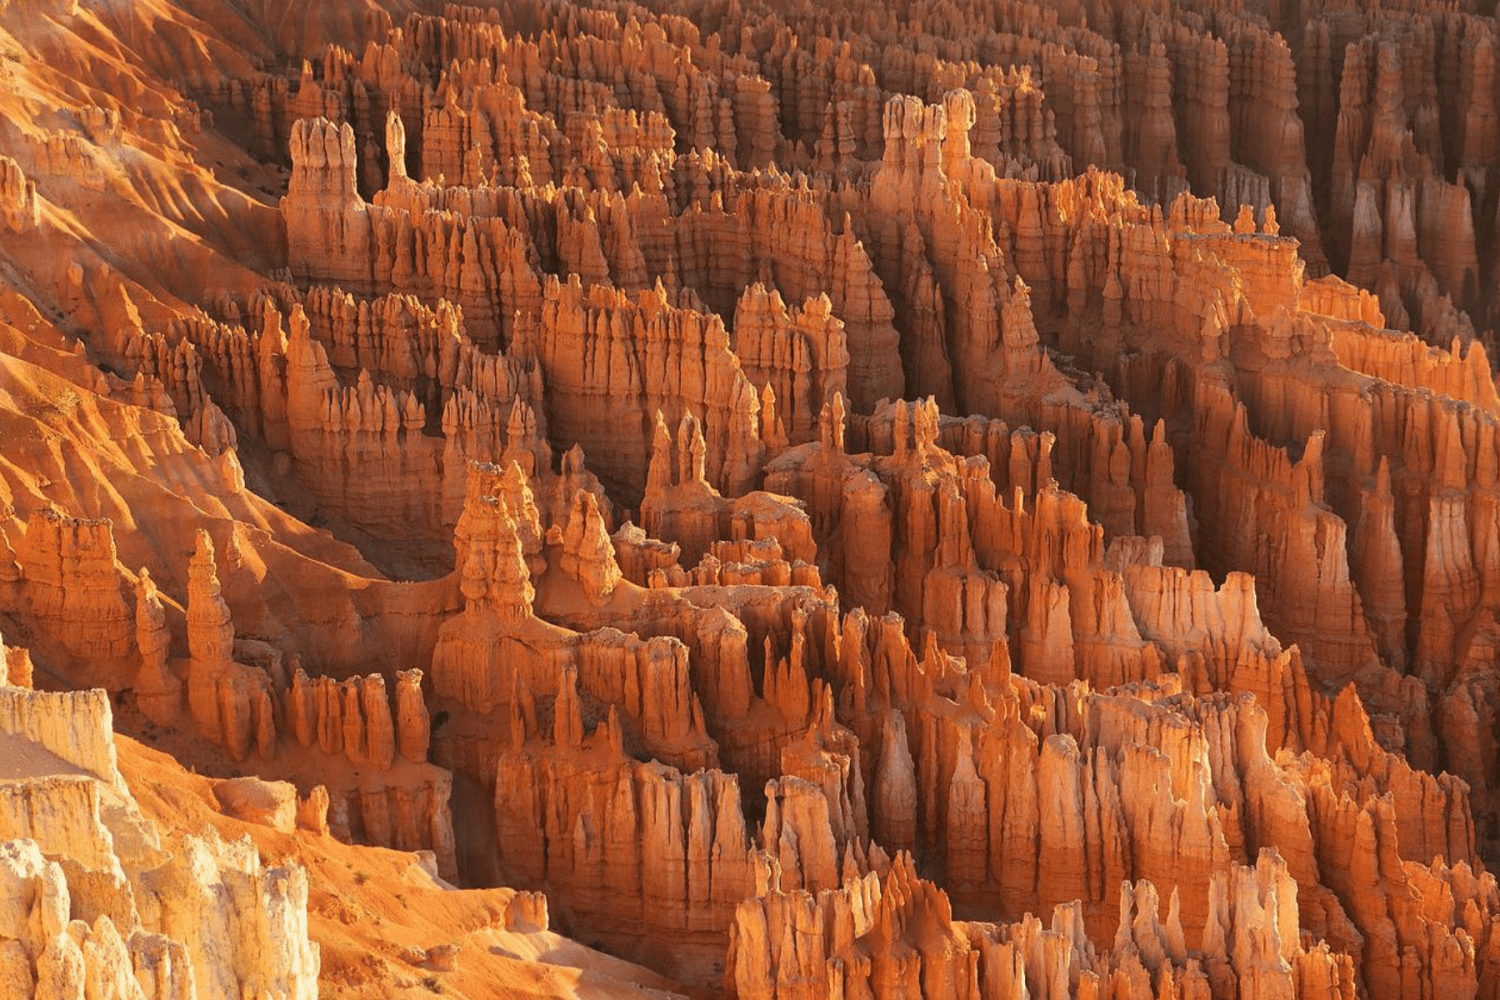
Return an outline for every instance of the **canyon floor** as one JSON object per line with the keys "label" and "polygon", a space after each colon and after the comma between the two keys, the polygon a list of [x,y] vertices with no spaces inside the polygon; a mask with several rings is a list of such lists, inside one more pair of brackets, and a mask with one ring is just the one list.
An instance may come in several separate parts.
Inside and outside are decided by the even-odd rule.
{"label": "canyon floor", "polygon": [[0,1000],[414,1000],[419,997],[746,1000],[1500,1000],[1500,513],[1500,401],[1491,361],[1500,309],[1500,38],[1489,0],[1055,0],[512,0],[475,6],[419,0],[0,0]]}

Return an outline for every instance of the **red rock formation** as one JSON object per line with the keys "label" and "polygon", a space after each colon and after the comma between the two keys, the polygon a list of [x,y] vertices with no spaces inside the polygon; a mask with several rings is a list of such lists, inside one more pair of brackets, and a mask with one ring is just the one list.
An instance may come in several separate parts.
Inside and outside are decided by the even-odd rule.
{"label": "red rock formation", "polygon": [[276,735],[271,678],[260,669],[235,662],[234,626],[229,609],[221,597],[213,544],[207,531],[199,530],[188,574],[187,636],[190,655],[186,688],[189,711],[200,736],[224,745],[236,760],[245,760],[253,745],[260,757],[268,758],[274,750]]}
{"label": "red rock formation", "polygon": [[15,552],[27,612],[43,631],[60,643],[64,654],[75,661],[79,678],[112,677],[112,686],[121,687],[126,675],[120,673],[135,643],[130,613],[122,595],[112,523],[107,519],[98,520],[67,517],[52,506],[42,506],[27,521],[27,529]]}
{"label": "red rock formation", "polygon": [[495,805],[502,871],[521,884],[550,884],[550,909],[618,940],[671,940],[684,952],[705,947],[710,954],[721,946],[715,933],[724,927],[738,902],[754,892],[756,871],[734,777],[713,771],[687,776],[669,768],[630,761],[620,749],[618,723],[604,722],[575,762],[515,751],[503,754],[498,763]]}
{"label": "red rock formation", "polygon": [[778,418],[784,430],[786,443],[799,444],[813,439],[818,414],[837,392],[847,394],[848,349],[842,322],[832,314],[829,299],[824,295],[788,312],[779,294],[756,285],[747,290],[736,308],[733,347],[749,380],[773,394]]}
{"label": "red rock formation", "polygon": [[[63,761],[0,786],[0,869],[25,907],[0,934],[0,993],[82,995],[311,995],[302,875],[267,872],[257,856],[386,857],[354,843],[408,853],[401,885],[519,886],[458,937],[350,953],[363,920],[332,864],[313,865],[315,917],[336,920],[326,993],[400,993],[415,967],[457,992],[524,991],[489,971],[507,954],[574,955],[544,924],[649,963],[687,989],[750,996],[1354,997],[1494,995],[1500,681],[1500,468],[1494,378],[1494,25],[1473,9],[1079,4],[596,6],[527,0],[492,10],[415,2],[392,14],[165,3],[0,15],[13,100],[0,106],[0,624],[8,639],[0,735]],[[216,777],[160,806],[248,827],[256,848],[144,829],[114,768],[103,696],[74,694],[64,710],[26,689],[98,684],[115,693],[119,724]],[[438,928],[484,893],[380,910]]]}
{"label": "red rock formation", "polygon": [[0,204],[7,229],[14,233],[21,233],[35,228],[40,223],[40,207],[38,202],[35,182],[27,178],[19,165],[12,158],[4,157],[0,162]]}
{"label": "red rock formation", "polygon": [[372,224],[366,204],[356,188],[357,154],[352,130],[347,123],[338,125],[320,117],[298,122],[290,134],[292,175],[282,209],[288,236],[289,261],[293,274],[301,280],[330,281],[358,292],[372,288],[370,268],[373,246]]}
{"label": "red rock formation", "polygon": [[134,683],[136,699],[143,712],[157,725],[172,726],[178,721],[183,705],[183,682],[167,662],[171,637],[166,625],[165,610],[148,571],[142,568],[136,591],[136,638],[142,662]]}

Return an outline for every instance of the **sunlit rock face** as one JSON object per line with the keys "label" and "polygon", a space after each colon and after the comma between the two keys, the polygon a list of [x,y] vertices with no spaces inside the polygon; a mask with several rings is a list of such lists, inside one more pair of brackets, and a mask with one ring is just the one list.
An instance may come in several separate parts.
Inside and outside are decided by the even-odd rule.
{"label": "sunlit rock face", "polygon": [[1099,4],[520,1],[515,3],[0,0],[0,949],[0,998],[158,1000],[674,995],[752,1000],[1213,1000],[1500,997],[1500,567],[1500,403],[1490,362],[1500,310],[1500,126],[1494,12],[1475,3]]}

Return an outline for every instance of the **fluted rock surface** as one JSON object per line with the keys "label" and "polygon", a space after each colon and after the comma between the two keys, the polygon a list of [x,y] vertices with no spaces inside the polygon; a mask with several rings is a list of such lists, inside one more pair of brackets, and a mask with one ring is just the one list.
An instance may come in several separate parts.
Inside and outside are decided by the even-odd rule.
{"label": "fluted rock surface", "polygon": [[1498,169],[1495,24],[1482,5],[1004,3],[577,3],[308,5],[81,1],[0,8],[0,632],[0,993],[51,997],[557,996],[642,989],[789,1000],[866,997],[1295,998],[1500,997],[1500,740],[1500,393],[1495,392]]}
{"label": "fluted rock surface", "polygon": [[158,829],[142,817],[116,765],[108,703],[102,691],[54,694],[6,691],[7,709],[0,718],[0,739],[6,740],[7,764],[0,786],[0,883],[6,903],[0,923],[4,986],[18,996],[57,997],[96,996],[185,998],[238,995],[274,995],[296,1000],[311,1000],[318,994],[319,950],[308,938],[308,878],[301,866],[266,867],[251,844]]}

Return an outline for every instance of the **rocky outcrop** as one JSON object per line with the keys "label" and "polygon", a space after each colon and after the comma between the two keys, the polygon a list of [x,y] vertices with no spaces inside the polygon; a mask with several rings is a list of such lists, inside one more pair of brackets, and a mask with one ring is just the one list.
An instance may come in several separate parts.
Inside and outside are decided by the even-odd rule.
{"label": "rocky outcrop", "polygon": [[125,675],[120,672],[134,645],[131,615],[122,593],[112,523],[106,519],[81,519],[66,516],[51,506],[43,506],[27,520],[26,531],[14,554],[20,569],[21,585],[29,614],[49,636],[55,636],[65,655],[76,660],[78,679],[103,678],[117,688]]}
{"label": "rocky outcrop", "polygon": [[225,813],[248,822],[269,826],[283,833],[290,833],[295,828],[297,819],[297,794],[294,786],[286,782],[269,782],[256,778],[236,778],[219,782],[214,787],[214,796]]}
{"label": "rocky outcrop", "polygon": [[574,764],[512,752],[501,757],[498,765],[495,803],[501,870],[520,885],[550,885],[549,910],[620,941],[674,940],[678,948],[711,955],[722,948],[721,932],[739,901],[754,892],[756,872],[735,778],[715,771],[686,775],[668,768],[631,761],[620,748],[618,723],[605,722],[589,738],[592,762]]}
{"label": "rocky outcrop", "polygon": [[183,705],[183,683],[170,666],[168,655],[171,643],[171,636],[166,624],[165,610],[148,570],[143,568],[139,574],[136,592],[136,641],[142,661],[134,683],[135,699],[150,720],[161,726],[171,726],[177,724]]}
{"label": "rocky outcrop", "polygon": [[760,388],[763,396],[769,391],[787,443],[800,444],[815,438],[817,416],[837,392],[847,396],[850,358],[842,321],[832,314],[832,304],[825,295],[788,310],[780,295],[757,284],[748,288],[736,307],[732,345],[748,378]]}
{"label": "rocky outcrop", "polygon": [[[411,879],[538,890],[463,941],[422,940],[371,961],[422,966],[422,979],[488,974],[508,927],[544,923],[650,963],[692,989],[761,996],[1491,996],[1494,992],[1500,678],[1500,447],[1495,430],[1494,24],[1468,8],[1003,3],[574,7],[530,0],[489,11],[415,4],[400,16],[239,11],[228,26],[205,4],[115,5],[77,17],[13,18],[12,128],[0,129],[0,618],[11,644],[0,705],[49,757],[36,780],[0,780],[0,837],[32,843],[67,883],[69,910],[47,940],[0,931],[0,974],[24,985],[78,971],[104,996],[125,967],[150,989],[232,996],[306,993],[296,874],[271,875],[249,848],[137,830],[105,754],[99,695],[41,722],[27,689],[100,684],[114,692],[121,723],[221,779],[216,822],[293,850],[351,850],[321,837],[416,852]],[[380,992],[342,952],[329,988]],[[28,901],[57,893],[27,854]]]}
{"label": "rocky outcrop", "polygon": [[404,485],[424,481],[436,486],[441,442],[421,436],[428,417],[414,393],[376,384],[364,368],[354,385],[343,385],[330,364],[323,344],[312,338],[309,322],[299,307],[293,309],[285,352],[285,407],[289,448],[302,478],[319,501],[333,510],[350,514],[361,508],[370,518],[434,529],[440,522],[440,490]]}
{"label": "rocky outcrop", "polygon": [[0,982],[25,994],[49,997],[100,995],[186,998],[256,992],[307,1000],[318,994],[319,950],[307,938],[307,874],[298,866],[266,868],[248,840],[226,845],[212,831],[205,839],[175,831],[165,836],[141,816],[116,766],[108,697],[101,691],[55,694],[0,689],[0,739],[7,741],[9,766],[0,785],[0,887],[9,903],[0,919]]}
{"label": "rocky outcrop", "polygon": [[[650,443],[638,414],[656,412],[698,415],[705,437],[705,473],[709,481],[731,495],[743,492],[752,484],[762,451],[759,393],[738,365],[721,321],[672,307],[660,290],[642,293],[637,300],[596,286],[587,292],[576,281],[565,285],[550,280],[544,291],[543,332],[539,355],[545,378],[554,388],[550,427],[565,439],[595,441],[596,467],[606,483],[618,483],[627,496],[644,489],[639,472],[647,467]],[[623,439],[618,434],[634,429],[634,435]]]}
{"label": "rocky outcrop", "polygon": [[[280,715],[300,750],[287,748],[298,760],[290,765],[305,786],[312,786],[309,802],[301,806],[297,824],[331,831],[342,839],[405,850],[431,850],[436,856],[438,868],[444,878],[456,877],[455,842],[451,809],[452,774],[427,762],[431,722],[421,688],[422,670],[399,672],[393,706],[383,675],[375,674],[338,681],[326,676],[311,678],[300,668],[282,697]],[[355,768],[351,769],[332,762],[339,757]]]}
{"label": "rocky outcrop", "polygon": [[99,689],[70,693],[65,696],[13,687],[0,688],[0,721],[4,732],[28,744],[35,744],[57,759],[113,787],[122,787],[116,764],[116,754],[111,735],[112,712],[107,694]]}
{"label": "rocky outcrop", "polygon": [[399,672],[397,676],[395,719],[398,749],[402,758],[413,763],[424,763],[428,758],[430,739],[430,717],[422,691],[422,674],[420,670],[413,669]]}
{"label": "rocky outcrop", "polygon": [[684,767],[713,764],[716,751],[704,728],[703,711],[689,681],[688,649],[674,636],[658,636],[643,640],[610,627],[580,633],[545,622],[532,609],[537,596],[525,552],[532,547],[539,569],[550,570],[542,581],[557,604],[591,617],[614,605],[639,600],[638,588],[624,582],[599,510],[590,492],[578,491],[566,529],[554,529],[555,542],[542,557],[541,540],[534,535],[535,507],[524,481],[511,477],[517,491],[510,498],[470,495],[457,537],[467,551],[460,571],[467,603],[466,612],[442,626],[431,673],[435,693],[479,714],[507,711],[513,741],[537,731],[529,703],[533,698],[576,696],[578,690],[625,713],[653,754]]}
{"label": "rocky outcrop", "polygon": [[841,997],[855,994],[893,996],[903,983],[914,982],[922,997],[955,996],[965,978],[984,991],[1044,990],[1052,997],[1090,996],[1103,989],[1120,996],[1154,996],[1153,981],[1215,997],[1225,990],[1297,997],[1356,995],[1352,969],[1321,944],[1308,947],[1298,942],[1296,886],[1275,852],[1263,852],[1254,866],[1235,866],[1232,876],[1214,881],[1214,906],[1200,948],[1187,949],[1174,895],[1164,921],[1158,894],[1150,882],[1123,883],[1119,928],[1110,951],[1100,953],[1082,933],[1075,908],[1058,905],[1048,928],[1034,916],[1010,925],[954,921],[950,903],[941,890],[918,877],[909,857],[899,854],[888,869],[822,892],[778,892],[741,904],[725,980],[738,997]]}
{"label": "rocky outcrop", "polygon": [[272,680],[263,670],[234,661],[234,626],[229,609],[221,596],[213,543],[207,532],[199,530],[188,574],[187,635],[190,654],[187,682],[187,701],[194,724],[200,736],[224,745],[237,760],[245,760],[253,749],[263,758],[269,758],[274,750],[276,731]]}
{"label": "rocky outcrop", "polygon": [[294,276],[302,280],[331,282],[359,292],[373,290],[371,267],[374,239],[369,211],[356,186],[357,158],[354,134],[347,123],[334,123],[320,117],[298,121],[289,134],[292,173],[281,209],[286,228],[289,264]]}
{"label": "rocky outcrop", "polygon": [[40,211],[35,182],[27,177],[18,163],[9,157],[2,157],[0,161],[0,212],[3,216],[8,231],[15,234],[25,233],[36,228],[40,221]]}
{"label": "rocky outcrop", "polygon": [[0,647],[3,651],[5,659],[5,685],[29,689],[33,684],[34,668],[31,662],[28,650],[16,647],[5,647],[0,639]]}

